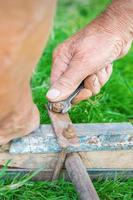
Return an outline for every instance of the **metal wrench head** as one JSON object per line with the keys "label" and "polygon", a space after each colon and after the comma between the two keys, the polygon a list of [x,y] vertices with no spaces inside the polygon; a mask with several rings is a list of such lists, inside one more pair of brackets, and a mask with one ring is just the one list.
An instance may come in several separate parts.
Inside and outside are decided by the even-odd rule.
{"label": "metal wrench head", "polygon": [[64,113],[69,112],[67,111],[71,108],[71,104],[72,105],[70,101],[69,101],[63,100],[65,101],[55,102],[48,102],[48,107],[50,111],[51,109],[51,111],[64,114]]}
{"label": "metal wrench head", "polygon": [[64,113],[69,112],[67,111],[71,108],[72,104],[72,101],[74,98],[84,87],[83,83],[81,83],[77,89],[66,99],[59,102],[48,102],[48,107],[50,111],[51,109],[51,111],[64,114]]}

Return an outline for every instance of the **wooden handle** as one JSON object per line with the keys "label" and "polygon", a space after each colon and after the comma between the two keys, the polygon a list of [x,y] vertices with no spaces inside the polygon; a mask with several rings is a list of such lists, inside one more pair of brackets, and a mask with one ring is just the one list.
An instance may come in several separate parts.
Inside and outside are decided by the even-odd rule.
{"label": "wooden handle", "polygon": [[73,183],[76,187],[77,191],[79,194],[81,200],[99,200],[98,194],[97,193],[95,189],[89,176],[86,171],[85,166],[84,166],[80,157],[77,153],[70,153],[72,154],[68,154],[65,164],[66,170],[67,168],[67,172],[69,176],[69,177]]}

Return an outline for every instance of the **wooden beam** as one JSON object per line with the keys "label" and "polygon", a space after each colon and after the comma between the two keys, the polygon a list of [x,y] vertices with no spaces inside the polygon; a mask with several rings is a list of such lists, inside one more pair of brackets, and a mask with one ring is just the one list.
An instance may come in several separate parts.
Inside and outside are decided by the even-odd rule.
{"label": "wooden beam", "polygon": [[[99,178],[106,179],[107,177],[111,178],[115,178],[116,176],[120,177],[124,177],[125,179],[132,178],[133,178],[133,170],[127,169],[98,169],[92,168],[94,169],[87,169],[87,171],[91,179],[95,179]],[[22,177],[22,176],[30,173],[34,171],[33,169],[20,169],[22,168],[16,169],[10,169],[12,168],[8,169],[7,174],[12,178],[14,178],[17,174],[17,177]],[[39,181],[43,181],[47,180],[47,181],[52,179],[53,171],[51,170],[41,170],[41,172],[36,175],[36,176],[32,178],[32,180]],[[66,179],[68,180],[69,178],[67,173],[66,170],[62,170],[62,172],[60,176],[61,178]]]}
{"label": "wooden beam", "polygon": [[[133,151],[131,150],[120,150],[118,151],[98,151],[84,152],[80,152],[83,162],[87,169],[91,169],[95,168],[100,169],[129,169],[129,170],[133,169],[133,162],[131,162],[133,159]],[[46,170],[53,170],[57,161],[58,157],[58,153],[38,154],[27,153],[25,154],[15,154],[5,153],[1,153],[0,156],[0,165],[4,165],[7,160],[12,160],[9,164],[10,167],[22,168],[33,169],[41,167],[45,169]]]}

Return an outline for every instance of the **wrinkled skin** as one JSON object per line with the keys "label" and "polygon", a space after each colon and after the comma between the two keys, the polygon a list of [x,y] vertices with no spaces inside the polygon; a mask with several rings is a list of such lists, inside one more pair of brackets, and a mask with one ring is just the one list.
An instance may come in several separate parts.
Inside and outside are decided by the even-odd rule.
{"label": "wrinkled skin", "polygon": [[[115,27],[114,26],[115,23],[114,20],[119,24],[117,18],[114,18],[109,15],[109,20],[106,20],[107,16],[106,12],[96,19],[90,24],[79,32],[58,46],[53,55],[53,63],[51,77],[51,81],[52,87],[47,94],[47,98],[52,102],[60,101],[68,97],[78,86],[84,80],[84,88],[78,95],[73,102],[78,102],[89,97],[98,93],[103,85],[106,83],[110,76],[112,71],[112,65],[113,61],[125,55],[128,51],[131,45],[132,41],[132,35],[128,34],[121,30],[121,26]],[[110,25],[107,24],[110,19]],[[110,10],[107,12],[113,12]]]}

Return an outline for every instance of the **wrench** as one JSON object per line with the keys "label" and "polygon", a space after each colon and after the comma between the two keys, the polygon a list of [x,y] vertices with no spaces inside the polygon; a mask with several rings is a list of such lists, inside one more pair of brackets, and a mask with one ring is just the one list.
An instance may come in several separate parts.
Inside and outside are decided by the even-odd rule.
{"label": "wrench", "polygon": [[51,111],[64,114],[64,113],[69,112],[67,111],[71,108],[72,104],[72,100],[77,96],[77,94],[84,88],[83,81],[74,92],[66,99],[61,101],[55,102],[48,102],[48,107],[50,111],[51,109]]}

